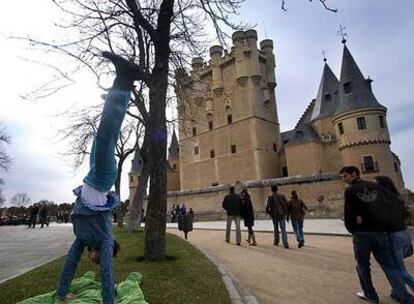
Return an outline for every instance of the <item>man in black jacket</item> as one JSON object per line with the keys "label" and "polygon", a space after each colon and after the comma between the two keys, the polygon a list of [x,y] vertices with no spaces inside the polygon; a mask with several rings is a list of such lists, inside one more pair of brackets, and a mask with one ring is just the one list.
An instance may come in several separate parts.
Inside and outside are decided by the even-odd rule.
{"label": "man in black jacket", "polygon": [[286,197],[283,195],[278,193],[278,186],[274,184],[271,188],[272,194],[268,197],[266,207],[266,213],[271,216],[274,228],[274,234],[273,245],[278,246],[279,242],[279,225],[281,231],[282,237],[282,241],[285,248],[288,249],[289,247],[287,234],[286,229],[286,221],[288,217],[288,205]]}
{"label": "man in black jacket", "polygon": [[223,209],[225,209],[227,213],[227,220],[225,240],[229,243],[230,241],[230,235],[231,225],[233,220],[235,221],[236,231],[236,241],[237,245],[240,245],[241,241],[240,219],[241,217],[242,202],[240,196],[235,193],[235,189],[232,185],[230,188],[229,194],[225,196],[222,205]]}
{"label": "man in black jacket", "polygon": [[370,255],[372,253],[384,272],[388,280],[392,287],[393,292],[400,303],[409,304],[414,303],[414,299],[407,291],[404,284],[403,279],[393,259],[392,252],[387,232],[390,228],[379,216],[378,210],[381,205],[381,196],[378,187],[375,183],[366,181],[361,179],[359,169],[353,166],[347,166],[340,169],[340,174],[343,181],[348,184],[344,194],[344,219],[346,228],[353,236],[354,253],[357,264],[356,270],[359,278],[361,287],[363,291],[357,293],[358,297],[370,303],[379,303],[379,297],[372,283],[370,265]]}

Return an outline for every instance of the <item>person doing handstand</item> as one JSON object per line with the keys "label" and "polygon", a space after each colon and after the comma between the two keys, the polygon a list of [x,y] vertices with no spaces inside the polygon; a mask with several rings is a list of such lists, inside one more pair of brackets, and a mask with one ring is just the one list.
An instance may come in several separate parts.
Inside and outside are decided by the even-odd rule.
{"label": "person doing handstand", "polygon": [[134,81],[142,78],[142,71],[138,66],[110,52],[103,52],[102,56],[114,64],[116,71],[116,77],[112,87],[106,97],[102,115],[98,129],[92,145],[90,157],[90,169],[83,181],[83,185],[72,191],[77,196],[75,206],[71,215],[74,231],[76,237],[68,253],[58,282],[57,295],[60,300],[73,299],[74,295],[69,293],[69,287],[74,275],[83,251],[86,247],[90,248],[89,256],[91,260],[100,264],[100,268],[103,304],[113,304],[115,291],[112,264],[114,254],[118,248],[112,234],[111,210],[116,206],[119,201],[117,195],[110,191],[117,177],[117,170],[115,156],[115,148],[120,132],[121,127],[128,105]]}

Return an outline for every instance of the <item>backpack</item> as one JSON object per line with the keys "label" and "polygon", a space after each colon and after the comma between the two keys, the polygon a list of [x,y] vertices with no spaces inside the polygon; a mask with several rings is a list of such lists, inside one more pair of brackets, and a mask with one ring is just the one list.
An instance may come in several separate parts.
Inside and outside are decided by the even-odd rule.
{"label": "backpack", "polygon": [[363,191],[360,191],[356,194],[361,201],[364,202],[371,220],[384,228],[384,231],[391,232],[397,231],[405,229],[405,221],[409,215],[403,199],[399,195],[392,192],[385,187],[377,183],[368,183],[363,187]]}

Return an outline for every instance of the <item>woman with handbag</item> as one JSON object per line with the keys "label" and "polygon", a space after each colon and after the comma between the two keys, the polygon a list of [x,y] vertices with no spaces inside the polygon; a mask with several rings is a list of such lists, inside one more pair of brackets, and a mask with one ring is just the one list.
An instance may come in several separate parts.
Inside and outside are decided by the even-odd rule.
{"label": "woman with handbag", "polygon": [[252,246],[257,246],[255,235],[253,230],[254,222],[254,212],[252,203],[249,195],[247,189],[243,189],[241,193],[242,203],[242,216],[244,221],[244,225],[247,227],[248,231],[248,238],[246,241]]}
{"label": "woman with handbag", "polygon": [[[411,234],[407,227],[405,223],[401,223],[401,230],[393,232],[388,233],[391,245],[392,251],[393,256],[399,270],[403,278],[405,283],[414,291],[414,277],[410,274],[405,266],[404,262],[404,258],[413,255],[413,248],[411,238]],[[396,187],[391,179],[387,176],[376,176],[375,179],[377,183],[381,186],[385,188],[395,196],[395,198],[400,200],[404,205],[407,211],[407,219],[409,215],[408,209],[402,199]]]}

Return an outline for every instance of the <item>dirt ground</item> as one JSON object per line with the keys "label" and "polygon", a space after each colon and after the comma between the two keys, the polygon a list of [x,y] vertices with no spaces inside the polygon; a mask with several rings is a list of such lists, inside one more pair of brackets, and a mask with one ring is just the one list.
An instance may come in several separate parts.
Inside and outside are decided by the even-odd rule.
{"label": "dirt ground", "polygon": [[[358,299],[355,295],[360,289],[355,269],[352,247],[352,239],[348,237],[320,236],[305,236],[306,242],[305,247],[298,249],[293,235],[289,235],[290,250],[279,246],[272,246],[272,233],[257,233],[258,247],[249,246],[245,241],[241,246],[236,246],[234,232],[232,232],[232,244],[227,244],[224,240],[224,231],[198,230],[189,233],[189,241],[195,245],[202,248],[219,259],[226,267],[240,282],[243,287],[248,289],[258,300],[262,304],[277,304],[292,303],[296,304],[309,303],[325,304],[339,303],[348,304],[367,303]],[[375,286],[379,294],[381,303],[395,303],[389,298],[390,288],[384,275],[376,262],[372,258],[372,275]],[[414,259],[412,257],[406,260],[409,269],[414,272]],[[169,232],[183,235],[174,229],[169,229]],[[243,233],[243,239],[247,235]]]}

